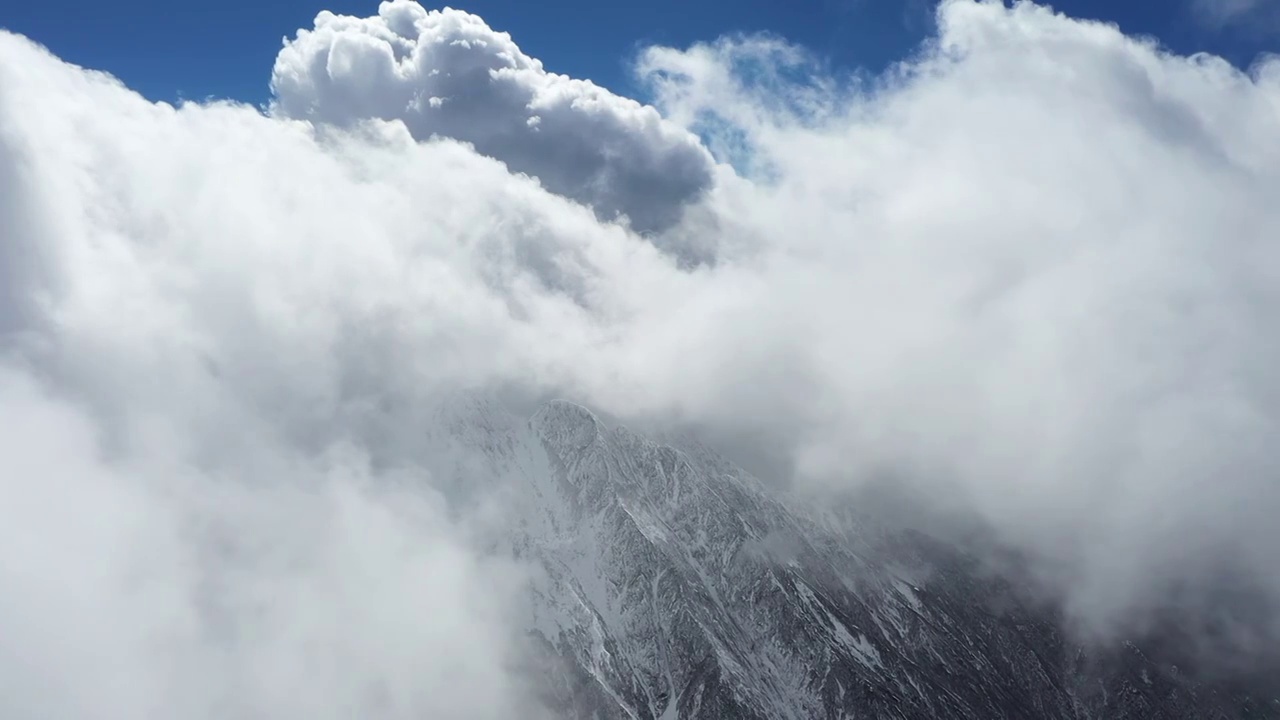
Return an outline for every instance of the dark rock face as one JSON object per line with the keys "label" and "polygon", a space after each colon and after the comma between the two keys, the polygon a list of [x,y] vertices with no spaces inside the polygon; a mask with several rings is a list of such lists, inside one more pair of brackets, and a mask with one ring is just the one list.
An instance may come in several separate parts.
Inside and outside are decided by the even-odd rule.
{"label": "dark rock face", "polygon": [[582,718],[1280,718],[1280,699],[1249,689],[1199,681],[1133,643],[1105,652],[1088,652],[1065,636],[1055,613],[1022,600],[1007,582],[979,573],[976,564],[951,548],[916,533],[882,530],[849,514],[801,509],[696,443],[677,449],[647,440],[623,428],[609,429],[581,407],[557,402],[544,407],[527,423],[480,423],[505,439],[486,443],[493,464],[524,482],[515,551],[546,571],[534,586],[529,631],[545,662],[545,700],[560,716]]}

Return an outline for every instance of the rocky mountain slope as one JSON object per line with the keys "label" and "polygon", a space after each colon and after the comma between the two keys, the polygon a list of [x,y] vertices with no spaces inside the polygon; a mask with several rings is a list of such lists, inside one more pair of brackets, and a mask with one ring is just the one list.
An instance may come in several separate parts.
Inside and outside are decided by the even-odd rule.
{"label": "rocky mountain slope", "polygon": [[539,569],[526,619],[546,672],[544,701],[567,718],[1201,718],[1280,717],[1280,700],[1201,683],[1132,643],[1107,653],[1088,652],[1063,634],[1053,613],[1025,602],[1008,583],[980,574],[965,556],[916,533],[886,531],[853,514],[802,508],[692,441],[678,448],[653,442],[624,428],[609,428],[582,407],[560,401],[548,404],[524,422],[492,403],[476,402],[450,414],[440,441],[482,458],[473,470],[508,477],[518,511],[510,536],[513,551]]}

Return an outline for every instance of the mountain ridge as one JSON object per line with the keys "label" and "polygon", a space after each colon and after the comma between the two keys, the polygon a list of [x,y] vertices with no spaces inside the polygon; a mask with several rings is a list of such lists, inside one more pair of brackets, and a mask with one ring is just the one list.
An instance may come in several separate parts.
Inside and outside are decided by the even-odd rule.
{"label": "mountain ridge", "polygon": [[1280,701],[1198,682],[1150,658],[1133,642],[1103,653],[1079,644],[1060,629],[1060,618],[1021,595],[1006,580],[984,576],[974,560],[922,534],[879,527],[864,514],[817,511],[794,502],[694,440],[683,447],[653,441],[623,426],[609,427],[583,405],[556,399],[522,422],[493,403],[469,405],[459,440],[517,481],[516,514],[511,539],[512,553],[538,568],[538,579],[530,586],[527,632],[542,662],[541,699],[559,716],[579,718],[994,718],[1191,718],[1280,717]]}

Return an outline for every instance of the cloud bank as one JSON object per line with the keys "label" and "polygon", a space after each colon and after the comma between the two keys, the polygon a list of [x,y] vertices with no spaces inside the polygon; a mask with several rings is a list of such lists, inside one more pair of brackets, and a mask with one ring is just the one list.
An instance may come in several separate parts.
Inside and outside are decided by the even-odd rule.
{"label": "cloud bank", "polygon": [[8,369],[0,379],[0,451],[5,459],[0,509],[6,543],[0,554],[0,621],[6,640],[0,654],[0,709],[12,717],[190,718],[305,717],[334,718],[373,713],[387,717],[502,718],[517,715],[504,607],[511,571],[486,565],[462,542],[439,506],[421,487],[397,493],[357,450],[336,448],[319,456],[286,455],[282,445],[267,443],[250,467],[241,454],[217,469],[195,467],[163,429],[128,451],[105,456],[95,422],[74,406]]}
{"label": "cloud bank", "polygon": [[[1030,4],[949,2],[939,9],[940,36],[916,58],[869,86],[789,85],[783,108],[772,77],[735,75],[733,66],[783,56],[770,45],[723,43],[682,52],[653,48],[643,60],[666,112],[746,148],[767,172],[736,217],[753,232],[773,239],[758,305],[761,338],[803,334],[773,347],[793,350],[794,377],[774,380],[779,391],[762,406],[739,406],[730,415],[772,418],[774,408],[802,408],[777,420],[791,434],[803,477],[837,487],[856,477],[894,477],[986,516],[1013,543],[1036,554],[1079,614],[1096,626],[1139,617],[1169,591],[1225,561],[1277,588],[1276,531],[1269,519],[1280,503],[1273,441],[1277,417],[1277,341],[1268,319],[1277,303],[1278,219],[1267,201],[1280,179],[1280,149],[1272,142],[1280,116],[1280,65],[1267,60],[1247,76],[1214,57],[1173,57],[1102,24],[1075,21]],[[690,388],[709,414],[762,393],[744,377],[725,386],[709,368]]]}
{"label": "cloud bank", "polygon": [[[622,418],[691,425],[776,450],[790,480],[815,493],[842,492],[888,476],[988,522],[1001,540],[1025,552],[1082,625],[1101,634],[1126,630],[1177,593],[1191,605],[1211,596],[1225,567],[1279,600],[1280,339],[1270,318],[1280,307],[1280,64],[1264,60],[1247,75],[1212,57],[1174,57],[1105,25],[1075,21],[1038,6],[948,0],[939,7],[939,37],[872,84],[822,76],[802,49],[749,37],[644,53],[638,65],[661,113],[546,72],[473,16],[392,2],[368,20],[323,14],[279,54],[270,114],[232,103],[151,105],[107,76],[67,65],[18,36],[0,34],[0,494],[0,636],[0,712],[13,715],[240,716],[508,717],[521,699],[507,614],[521,571],[479,549],[483,523],[460,507],[422,429],[443,390],[496,387],[576,398]],[[603,207],[662,227],[657,238],[600,218]],[[714,262],[691,266],[671,247],[711,248]]]}

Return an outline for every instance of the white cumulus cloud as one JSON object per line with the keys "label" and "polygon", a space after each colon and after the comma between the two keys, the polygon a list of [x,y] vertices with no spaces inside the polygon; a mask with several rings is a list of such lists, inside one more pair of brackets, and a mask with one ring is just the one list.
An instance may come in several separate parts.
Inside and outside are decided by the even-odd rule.
{"label": "white cumulus cloud", "polygon": [[344,125],[368,118],[401,119],[418,140],[437,134],[466,141],[480,152],[505,162],[512,170],[536,177],[550,190],[593,206],[605,220],[625,214],[637,231],[663,231],[680,218],[682,209],[706,191],[714,176],[711,158],[692,135],[664,121],[654,109],[615,95],[589,82],[547,72],[539,61],[525,55],[507,34],[493,31],[477,16],[451,9],[428,11],[412,0],[381,2],[376,17],[360,18],[319,13],[313,30],[303,30],[279,53],[273,73],[274,110],[281,115]]}

